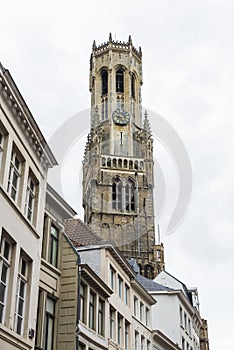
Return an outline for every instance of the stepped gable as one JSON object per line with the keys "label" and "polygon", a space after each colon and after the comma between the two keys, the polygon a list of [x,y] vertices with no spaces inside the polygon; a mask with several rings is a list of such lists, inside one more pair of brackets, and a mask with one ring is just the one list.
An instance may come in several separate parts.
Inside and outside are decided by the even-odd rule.
{"label": "stepped gable", "polygon": [[136,277],[136,279],[148,292],[153,291],[173,291],[174,289],[164,286],[158,283],[139,274],[137,274]]}
{"label": "stepped gable", "polygon": [[88,245],[97,244],[103,241],[102,240],[102,239],[97,236],[95,232],[94,232],[81,220],[77,218],[78,219],[68,219],[64,221],[64,227],[65,233],[69,238],[74,246],[74,247],[78,247]]}

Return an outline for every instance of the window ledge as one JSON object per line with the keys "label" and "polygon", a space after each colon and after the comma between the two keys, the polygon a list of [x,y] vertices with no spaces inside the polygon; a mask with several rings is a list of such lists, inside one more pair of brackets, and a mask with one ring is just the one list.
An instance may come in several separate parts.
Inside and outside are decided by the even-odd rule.
{"label": "window ledge", "polygon": [[9,342],[14,344],[16,348],[21,347],[24,349],[32,349],[33,344],[35,339],[29,340],[25,338],[24,338],[12,330],[2,324],[0,324],[1,339],[2,337],[3,341],[5,340],[9,345]]}

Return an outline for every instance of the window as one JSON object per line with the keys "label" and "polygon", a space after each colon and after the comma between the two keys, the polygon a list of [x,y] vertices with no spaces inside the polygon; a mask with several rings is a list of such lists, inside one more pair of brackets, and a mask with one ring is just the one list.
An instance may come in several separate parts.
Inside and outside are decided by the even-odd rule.
{"label": "window", "polygon": [[118,92],[123,93],[124,91],[124,73],[122,69],[118,69],[116,72],[116,92]]}
{"label": "window", "polygon": [[107,120],[108,118],[108,102],[107,98],[103,99],[102,100],[102,121]]}
{"label": "window", "polygon": [[144,305],[141,301],[140,303],[140,320],[143,321],[144,321]]}
{"label": "window", "polygon": [[134,295],[134,316],[138,316],[138,300]]}
{"label": "window", "polygon": [[185,350],[185,340],[182,336],[182,350]]}
{"label": "window", "polygon": [[7,297],[9,280],[9,276],[11,264],[12,244],[5,238],[7,237],[2,236],[0,250],[0,323],[4,323],[5,310],[7,303]]}
{"label": "window", "polygon": [[0,128],[0,170],[2,167],[3,159],[4,143],[4,134],[2,130]]}
{"label": "window", "polygon": [[20,335],[24,334],[23,333],[24,324],[25,312],[26,305],[27,289],[29,274],[29,264],[24,254],[21,254],[20,259],[18,277],[18,284],[16,300],[16,304],[15,323],[15,331]]}
{"label": "window", "polygon": [[129,295],[130,291],[129,287],[125,284],[125,295],[124,300],[126,305],[130,304],[129,303]]}
{"label": "window", "polygon": [[126,320],[125,322],[125,349],[128,350],[129,348],[129,324]]}
{"label": "window", "polygon": [[49,262],[56,267],[57,267],[58,261],[58,246],[59,236],[59,232],[58,228],[57,228],[52,224],[50,227],[50,249]]}
{"label": "window", "polygon": [[95,328],[95,303],[96,295],[92,292],[90,292],[89,303],[89,327],[94,330]]}
{"label": "window", "polygon": [[151,349],[151,345],[150,341],[147,340],[147,350],[150,350]]}
{"label": "window", "polygon": [[188,320],[188,330],[190,336],[191,334],[191,322],[189,318]]}
{"label": "window", "polygon": [[122,294],[123,282],[122,278],[119,276],[118,277],[118,294],[120,298],[122,298]]}
{"label": "window", "polygon": [[26,195],[25,208],[25,213],[29,221],[33,221],[35,208],[36,197],[37,193],[37,185],[38,183],[36,179],[33,175],[34,174],[30,173],[28,179]]}
{"label": "window", "polygon": [[104,95],[108,93],[108,73],[107,69],[102,69],[101,73],[102,89],[102,95]]}
{"label": "window", "polygon": [[131,78],[131,97],[135,99],[135,77],[132,73]]}
{"label": "window", "polygon": [[55,313],[55,302],[52,298],[48,297],[47,296],[46,305],[45,321],[44,346],[46,350],[52,350],[53,348],[54,333]]}
{"label": "window", "polygon": [[150,326],[150,309],[146,307],[146,326]]}
{"label": "window", "polygon": [[104,323],[105,307],[105,302],[103,300],[99,299],[98,316],[98,332],[99,334],[104,335]]}
{"label": "window", "polygon": [[183,316],[182,309],[180,306],[180,325],[183,325]]}
{"label": "window", "polygon": [[187,344],[187,350],[191,349],[190,348],[188,341]]}
{"label": "window", "polygon": [[115,273],[116,273],[114,269],[110,266],[110,285],[113,290],[115,287]]}
{"label": "window", "polygon": [[86,306],[86,286],[82,284],[80,286],[80,321],[84,322],[86,321],[85,318],[86,314],[85,310]]}
{"label": "window", "polygon": [[184,325],[186,331],[187,329],[187,316],[185,312],[184,313]]}
{"label": "window", "polygon": [[125,205],[126,211],[130,212],[135,210],[135,193],[134,186],[135,188],[133,181],[129,180],[125,188]]}
{"label": "window", "polygon": [[122,209],[122,182],[117,178],[115,178],[112,187],[112,208],[116,210],[121,211]]}
{"label": "window", "polygon": [[139,350],[139,334],[136,330],[135,333],[135,350]]}
{"label": "window", "polygon": [[143,336],[141,336],[141,350],[145,350],[145,337]]}
{"label": "window", "polygon": [[22,168],[22,162],[18,153],[14,150],[13,149],[11,156],[11,160],[9,173],[8,182],[8,186],[7,190],[10,195],[12,199],[16,201],[18,196],[19,191],[19,187],[20,179]]}
{"label": "window", "polygon": [[117,319],[118,323],[117,336],[117,341],[120,346],[122,343],[122,327],[123,317],[118,313]]}
{"label": "window", "polygon": [[110,338],[113,339],[114,339],[115,322],[115,311],[110,305]]}

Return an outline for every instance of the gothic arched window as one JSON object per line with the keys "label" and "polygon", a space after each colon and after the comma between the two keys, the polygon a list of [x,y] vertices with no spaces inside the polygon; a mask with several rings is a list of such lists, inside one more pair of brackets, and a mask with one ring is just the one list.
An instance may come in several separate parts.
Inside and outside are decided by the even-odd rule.
{"label": "gothic arched window", "polygon": [[116,72],[116,92],[118,92],[123,93],[124,91],[124,71],[122,69],[118,69]]}
{"label": "gothic arched window", "polygon": [[108,93],[108,74],[107,69],[102,69],[101,74],[102,90],[102,95],[104,95]]}
{"label": "gothic arched window", "polygon": [[122,194],[123,188],[121,180],[117,178],[116,177],[113,181],[112,188],[112,208],[116,210],[121,211],[122,209]]}
{"label": "gothic arched window", "polygon": [[128,180],[127,184],[125,188],[125,205],[126,211],[130,212],[135,211],[135,185],[133,181],[132,180]]}

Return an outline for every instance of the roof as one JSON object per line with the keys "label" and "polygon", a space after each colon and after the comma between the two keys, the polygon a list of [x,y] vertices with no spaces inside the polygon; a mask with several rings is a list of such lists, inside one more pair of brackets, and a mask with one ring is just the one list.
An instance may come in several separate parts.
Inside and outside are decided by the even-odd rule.
{"label": "roof", "polygon": [[173,291],[173,289],[162,285],[158,283],[139,274],[136,275],[136,279],[148,292],[151,291]]}
{"label": "roof", "polygon": [[64,221],[64,228],[65,232],[70,239],[73,244],[75,248],[82,246],[90,245],[95,244],[102,242],[102,239],[94,232],[83,222],[78,218],[76,219],[68,219]]}

